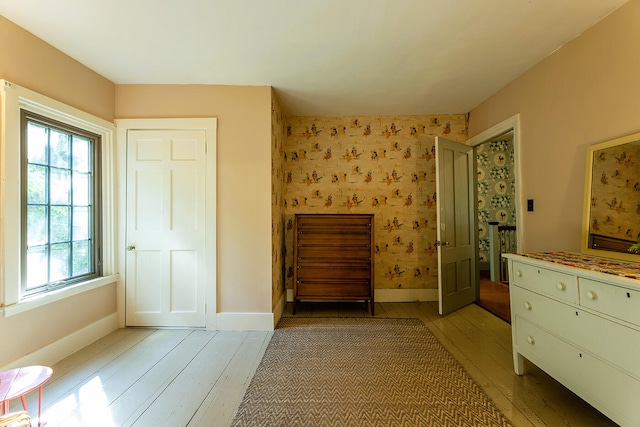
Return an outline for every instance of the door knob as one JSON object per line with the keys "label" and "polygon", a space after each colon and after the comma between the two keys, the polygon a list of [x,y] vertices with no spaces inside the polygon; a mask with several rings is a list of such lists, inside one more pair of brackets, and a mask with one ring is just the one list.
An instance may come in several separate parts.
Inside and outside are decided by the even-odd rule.
{"label": "door knob", "polygon": [[127,251],[134,251],[136,249],[135,245],[130,245],[126,247]]}
{"label": "door knob", "polygon": [[437,240],[434,242],[434,246],[438,247],[439,246],[448,246],[449,244],[449,242]]}

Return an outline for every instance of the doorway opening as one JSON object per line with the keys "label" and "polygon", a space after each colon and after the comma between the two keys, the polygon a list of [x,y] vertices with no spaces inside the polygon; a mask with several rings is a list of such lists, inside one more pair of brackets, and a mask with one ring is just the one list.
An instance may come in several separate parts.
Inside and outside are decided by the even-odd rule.
{"label": "doorway opening", "polygon": [[474,146],[477,165],[476,184],[477,191],[478,235],[477,259],[479,284],[476,304],[504,320],[510,323],[509,287],[506,263],[501,254],[508,252],[518,252],[521,247],[521,218],[519,181],[519,117],[516,115],[469,140],[468,144]]}
{"label": "doorway opening", "polygon": [[501,255],[506,252],[516,252],[516,216],[513,129],[476,146],[475,154],[477,169],[478,233],[479,295],[476,303],[506,321],[510,323],[510,311],[508,279],[506,261]]}

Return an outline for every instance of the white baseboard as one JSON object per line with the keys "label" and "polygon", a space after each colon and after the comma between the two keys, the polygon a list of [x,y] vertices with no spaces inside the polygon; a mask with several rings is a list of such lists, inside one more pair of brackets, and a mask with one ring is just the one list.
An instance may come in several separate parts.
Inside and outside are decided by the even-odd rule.
{"label": "white baseboard", "polygon": [[217,313],[217,330],[223,330],[246,331],[274,331],[274,313],[247,313],[227,312]]}
{"label": "white baseboard", "polygon": [[[375,302],[415,302],[416,300],[421,301],[438,301],[438,289],[376,289],[374,295]],[[293,302],[293,289],[287,289],[287,302]]]}
{"label": "white baseboard", "polygon": [[90,325],[29,354],[22,357],[0,368],[2,371],[30,365],[39,365],[50,366],[67,357],[101,338],[118,329],[118,314],[115,313]]}

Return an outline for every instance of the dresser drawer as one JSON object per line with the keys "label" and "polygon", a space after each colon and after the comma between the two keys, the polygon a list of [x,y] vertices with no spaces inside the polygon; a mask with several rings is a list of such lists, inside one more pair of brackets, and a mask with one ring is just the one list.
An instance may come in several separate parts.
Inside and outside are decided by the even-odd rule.
{"label": "dresser drawer", "polygon": [[513,285],[510,289],[510,306],[512,317],[519,316],[523,317],[532,322],[538,324],[547,329],[552,330],[559,324],[565,321],[575,313],[575,309],[571,306],[523,288],[519,286]]}
{"label": "dresser drawer", "polygon": [[518,324],[515,338],[519,353],[530,360],[591,404],[595,406],[614,421],[625,426],[640,426],[640,412],[638,408],[640,392],[640,381],[628,375],[586,352],[575,347],[520,317],[515,319]]}
{"label": "dresser drawer", "polygon": [[584,278],[579,278],[580,300],[580,305],[615,318],[629,322],[640,327],[640,291],[632,290]]}
{"label": "dresser drawer", "polygon": [[365,261],[370,261],[372,256],[370,247],[364,246],[345,245],[341,246],[332,246],[317,245],[313,246],[298,246],[297,257],[298,262],[317,260],[330,260],[333,262],[342,260],[346,262],[357,262],[361,263]]}
{"label": "dresser drawer", "polygon": [[371,247],[371,236],[370,232],[355,233],[339,232],[339,231],[334,234],[328,232],[327,234],[308,231],[308,233],[304,232],[298,232],[297,241],[298,248],[310,246],[339,247],[346,245],[355,246]]}
{"label": "dresser drawer", "polygon": [[608,361],[618,368],[640,379],[640,331],[612,322],[603,322],[603,318],[527,290],[514,286],[510,289],[511,301],[511,309],[514,317],[527,320],[534,324],[583,349],[587,349],[596,356]]}
{"label": "dresser drawer", "polygon": [[311,279],[312,280],[341,279],[353,279],[370,280],[371,276],[371,269],[367,266],[356,268],[352,266],[329,265],[323,266],[309,265],[303,265],[299,264],[297,271],[297,280],[302,281]]}
{"label": "dresser drawer", "polygon": [[371,284],[365,281],[355,281],[351,282],[347,281],[341,282],[319,281],[301,281],[296,284],[297,296],[300,298],[323,300],[321,299],[345,299],[370,298],[371,292]]}
{"label": "dresser drawer", "polygon": [[578,294],[577,277],[571,274],[567,274],[514,261],[513,264],[513,271],[510,277],[511,281],[525,288],[576,304],[578,303]]}

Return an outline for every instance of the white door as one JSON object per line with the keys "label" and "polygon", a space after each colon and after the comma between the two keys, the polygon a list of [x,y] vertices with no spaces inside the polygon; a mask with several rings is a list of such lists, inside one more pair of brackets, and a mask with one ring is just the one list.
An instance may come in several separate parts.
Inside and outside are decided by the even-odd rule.
{"label": "white door", "polygon": [[204,130],[129,130],[127,134],[126,207],[126,254],[125,313],[127,326],[205,327],[205,164],[206,139]]}
{"label": "white door", "polygon": [[450,313],[475,301],[477,284],[476,259],[477,244],[476,239],[476,192],[474,187],[475,177],[474,147],[436,137],[436,146],[437,215],[438,223],[437,231],[439,310],[441,315]]}

